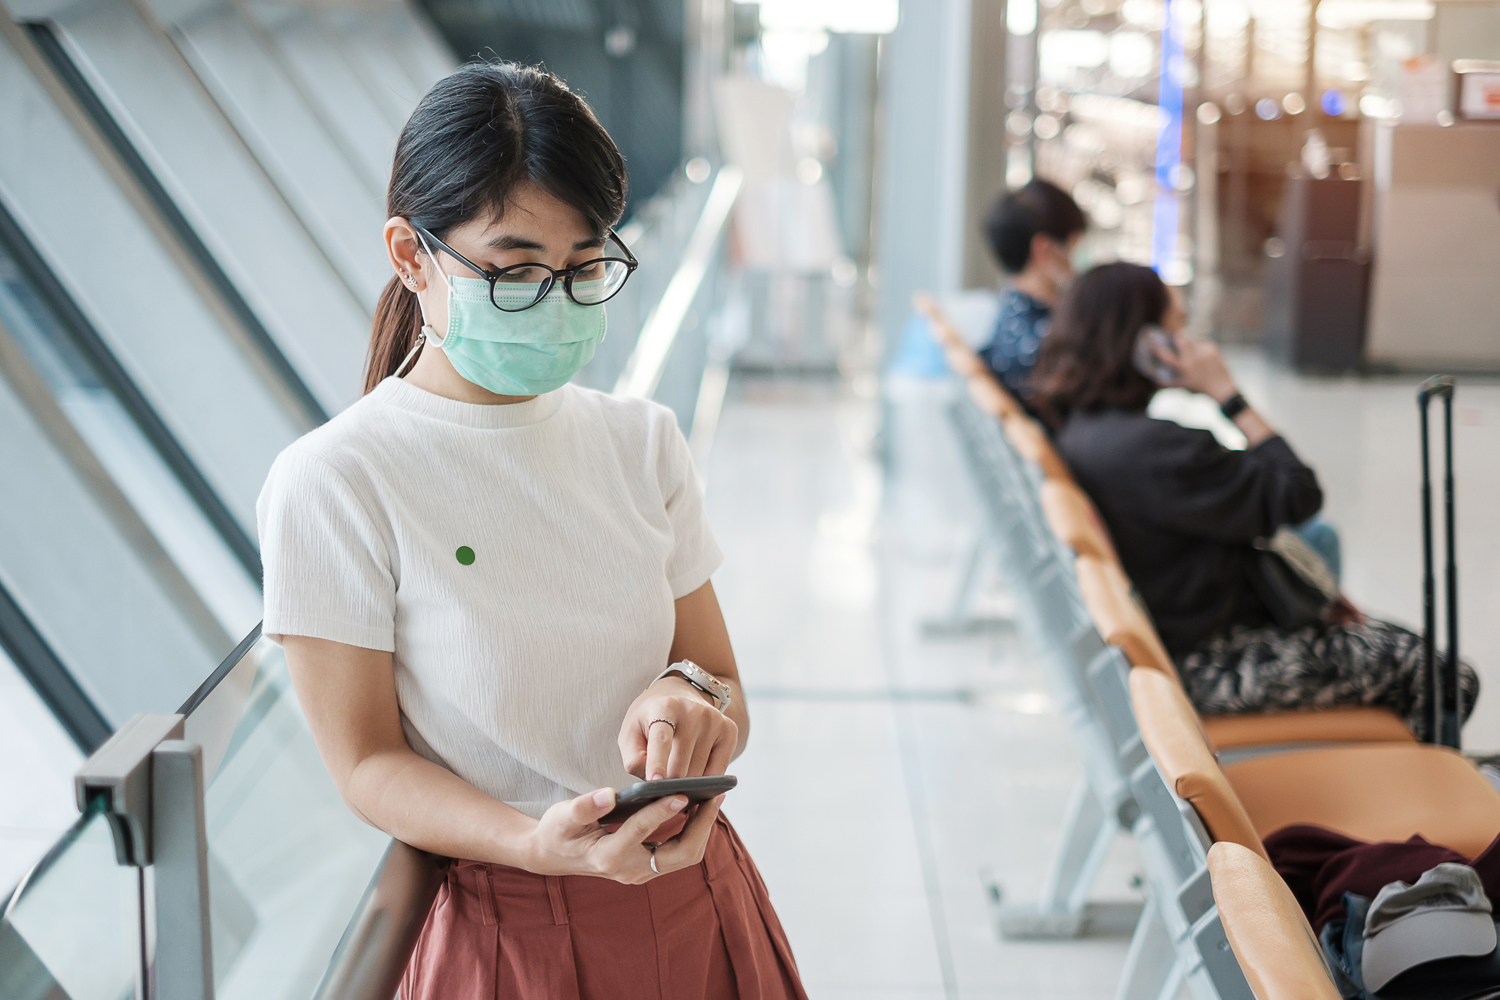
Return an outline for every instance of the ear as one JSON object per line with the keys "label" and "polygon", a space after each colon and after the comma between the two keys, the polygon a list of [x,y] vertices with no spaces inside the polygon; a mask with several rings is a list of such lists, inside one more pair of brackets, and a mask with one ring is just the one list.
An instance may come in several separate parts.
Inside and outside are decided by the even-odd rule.
{"label": "ear", "polygon": [[430,269],[435,266],[431,257],[424,249],[414,228],[408,220],[400,217],[392,217],[385,225],[383,234],[391,264],[396,273],[406,287],[414,291],[423,291],[433,276]]}
{"label": "ear", "polygon": [[1057,241],[1045,233],[1036,233],[1031,240],[1028,263],[1044,259],[1055,254],[1060,249]]}

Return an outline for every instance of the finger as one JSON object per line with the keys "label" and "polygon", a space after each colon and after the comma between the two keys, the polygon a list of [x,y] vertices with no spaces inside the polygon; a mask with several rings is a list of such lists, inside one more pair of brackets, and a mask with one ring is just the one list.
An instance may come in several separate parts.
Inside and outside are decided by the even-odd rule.
{"label": "finger", "polygon": [[671,742],[664,775],[669,778],[678,778],[694,774],[689,769],[693,755],[695,745],[702,741],[700,726],[691,722],[683,721]]}
{"label": "finger", "polygon": [[621,756],[625,772],[641,780],[645,780],[646,755],[644,749],[630,757]]}
{"label": "finger", "polygon": [[669,753],[674,742],[675,729],[671,724],[664,722],[647,723],[649,727],[647,732],[645,774],[647,780],[659,780],[667,775]]}
{"label": "finger", "polygon": [[614,808],[616,800],[616,791],[612,788],[602,788],[593,792],[579,796],[570,801],[567,813],[569,824],[579,830],[586,830],[597,825],[598,820]]}
{"label": "finger", "polygon": [[732,720],[721,716],[715,723],[711,737],[706,735],[696,741],[694,745],[692,759],[687,772],[689,776],[699,776],[712,773],[723,773],[711,771],[710,767],[717,755],[722,755],[722,749],[727,742],[731,748],[737,739],[737,729]]}
{"label": "finger", "polygon": [[705,734],[700,738],[695,740],[689,760],[686,766],[685,776],[694,777],[703,775],[710,759],[713,751],[720,741],[721,736]]}
{"label": "finger", "polygon": [[731,730],[724,738],[714,744],[707,760],[701,773],[708,775],[720,775],[726,773],[728,767],[732,760],[737,741],[737,730]]}
{"label": "finger", "polygon": [[664,873],[692,866],[702,861],[707,842],[719,813],[723,794],[701,805],[680,834],[663,844],[656,852],[658,870]]}
{"label": "finger", "polygon": [[621,753],[624,769],[629,773],[639,778],[644,778],[647,747],[646,736],[641,730],[637,720],[627,719],[621,729],[617,742]]}
{"label": "finger", "polygon": [[621,845],[638,845],[645,841],[650,834],[682,810],[687,805],[688,799],[682,795],[672,795],[656,801],[640,810],[626,820],[615,834],[609,836],[611,840],[618,838]]}

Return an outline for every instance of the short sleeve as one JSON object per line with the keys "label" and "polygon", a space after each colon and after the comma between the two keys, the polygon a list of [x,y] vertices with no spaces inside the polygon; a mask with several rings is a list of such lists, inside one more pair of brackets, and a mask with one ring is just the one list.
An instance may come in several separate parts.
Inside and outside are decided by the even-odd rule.
{"label": "short sleeve", "polygon": [[395,583],[388,541],[363,498],[327,460],[293,449],[277,457],[256,505],[264,575],[264,633],[271,636],[296,635],[327,639],[381,651],[394,651]]}
{"label": "short sleeve", "polygon": [[673,533],[673,543],[666,567],[667,576],[674,600],[687,596],[703,586],[722,563],[722,554],[712,534],[704,509],[703,496],[688,446],[674,418],[668,413],[661,468],[666,510]]}

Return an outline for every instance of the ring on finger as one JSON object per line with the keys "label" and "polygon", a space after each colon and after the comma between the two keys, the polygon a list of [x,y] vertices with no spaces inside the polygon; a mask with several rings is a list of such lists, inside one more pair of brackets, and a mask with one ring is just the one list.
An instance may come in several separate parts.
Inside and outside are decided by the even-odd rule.
{"label": "ring on finger", "polygon": [[658,718],[652,720],[648,727],[648,729],[658,723],[663,723],[672,728],[674,735],[676,727],[674,723],[667,719]]}
{"label": "ring on finger", "polygon": [[646,846],[650,853],[649,862],[651,868],[654,873],[658,875],[662,874],[657,866],[656,852],[659,844],[653,843],[649,843],[642,846]]}

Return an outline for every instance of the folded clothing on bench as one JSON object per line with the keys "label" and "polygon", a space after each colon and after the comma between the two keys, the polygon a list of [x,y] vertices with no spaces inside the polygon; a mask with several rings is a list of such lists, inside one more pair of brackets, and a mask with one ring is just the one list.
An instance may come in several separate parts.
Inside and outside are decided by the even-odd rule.
{"label": "folded clothing on bench", "polygon": [[1367,843],[1318,826],[1299,824],[1279,830],[1264,839],[1264,845],[1277,871],[1287,883],[1317,933],[1332,920],[1345,918],[1344,899],[1345,892],[1373,899],[1385,885],[1395,881],[1414,883],[1423,873],[1442,863],[1453,862],[1470,866],[1478,873],[1487,895],[1500,901],[1500,835],[1479,855],[1472,859],[1447,847],[1430,843],[1419,834],[1405,841]]}

